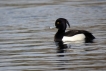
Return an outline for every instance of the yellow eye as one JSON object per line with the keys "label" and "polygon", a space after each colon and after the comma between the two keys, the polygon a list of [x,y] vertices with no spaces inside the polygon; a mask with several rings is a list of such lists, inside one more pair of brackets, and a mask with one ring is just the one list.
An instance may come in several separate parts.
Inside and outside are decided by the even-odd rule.
{"label": "yellow eye", "polygon": [[58,21],[57,24],[60,24]]}

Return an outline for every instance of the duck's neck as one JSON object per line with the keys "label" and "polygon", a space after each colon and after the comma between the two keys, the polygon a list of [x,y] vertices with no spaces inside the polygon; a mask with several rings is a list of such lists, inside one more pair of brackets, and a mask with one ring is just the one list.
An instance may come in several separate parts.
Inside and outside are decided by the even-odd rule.
{"label": "duck's neck", "polygon": [[55,35],[55,41],[62,41],[62,39],[65,33],[65,30],[58,30],[56,34]]}

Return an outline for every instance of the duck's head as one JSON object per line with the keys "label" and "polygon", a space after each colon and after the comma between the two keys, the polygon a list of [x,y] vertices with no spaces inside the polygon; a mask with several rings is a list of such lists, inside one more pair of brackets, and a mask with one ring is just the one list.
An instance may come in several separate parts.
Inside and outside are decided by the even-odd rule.
{"label": "duck's head", "polygon": [[69,28],[70,26],[70,25],[68,21],[66,20],[68,19],[63,18],[59,18],[55,21],[55,25],[58,30],[66,30],[68,24]]}

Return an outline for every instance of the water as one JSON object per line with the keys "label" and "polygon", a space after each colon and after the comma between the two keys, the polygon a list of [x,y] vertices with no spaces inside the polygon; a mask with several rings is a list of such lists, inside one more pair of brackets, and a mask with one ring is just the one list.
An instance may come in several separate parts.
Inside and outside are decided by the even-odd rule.
{"label": "water", "polygon": [[[0,3],[0,71],[105,71],[106,69],[106,0],[56,0],[1,0]],[[95,43],[87,44],[80,44],[76,43],[64,45],[61,45],[61,47],[65,47],[67,48],[60,49],[54,42],[54,36],[57,30],[52,27],[56,26],[54,24],[55,20],[60,17],[63,17],[69,20],[71,26],[72,27],[67,29],[80,29],[87,30],[93,33],[93,34],[96,38]]]}

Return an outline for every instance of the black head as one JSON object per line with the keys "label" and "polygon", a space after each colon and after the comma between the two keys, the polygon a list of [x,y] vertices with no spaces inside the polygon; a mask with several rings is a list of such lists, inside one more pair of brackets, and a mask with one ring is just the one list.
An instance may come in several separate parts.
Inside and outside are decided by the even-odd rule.
{"label": "black head", "polygon": [[68,21],[66,19],[62,18],[58,18],[55,23],[56,28],[60,30],[66,30],[67,26],[67,23],[70,28],[70,25]]}

